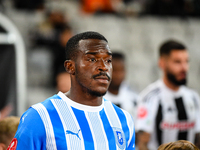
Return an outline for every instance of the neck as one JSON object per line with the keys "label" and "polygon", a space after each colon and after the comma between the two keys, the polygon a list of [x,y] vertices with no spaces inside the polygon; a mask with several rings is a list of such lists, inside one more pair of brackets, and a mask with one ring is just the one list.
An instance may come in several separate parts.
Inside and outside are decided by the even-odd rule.
{"label": "neck", "polygon": [[170,82],[167,78],[168,77],[164,77],[163,80],[164,84],[170,89],[174,91],[178,91],[180,86],[178,86]]}
{"label": "neck", "polygon": [[72,87],[71,88],[67,93],[64,94],[67,96],[67,97],[76,102],[84,105],[93,106],[100,106],[102,103],[102,96],[100,97],[95,96],[88,93],[86,93],[83,91],[79,92],[81,91],[77,92],[77,90]]}
{"label": "neck", "polygon": [[115,95],[118,95],[119,91],[119,86],[114,86],[110,85],[108,89],[109,92]]}

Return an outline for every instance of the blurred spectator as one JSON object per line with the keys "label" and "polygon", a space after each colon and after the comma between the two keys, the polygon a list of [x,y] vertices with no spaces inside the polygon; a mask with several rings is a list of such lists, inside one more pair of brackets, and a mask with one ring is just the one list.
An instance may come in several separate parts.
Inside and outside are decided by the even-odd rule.
{"label": "blurred spectator", "polygon": [[104,98],[110,101],[120,107],[127,111],[131,114],[134,119],[136,119],[137,96],[136,94],[129,86],[125,81],[126,72],[125,67],[126,66],[125,61],[125,57],[122,53],[114,52],[112,54],[112,63],[113,67],[112,80],[109,87],[107,92]]}
{"label": "blurred spectator", "polygon": [[147,9],[149,14],[158,15],[167,15],[171,16],[176,15],[183,16],[185,12],[184,13],[184,8],[185,0],[153,0],[150,2],[149,0],[149,4]]}
{"label": "blurred spectator", "polygon": [[19,117],[11,116],[9,117],[7,117],[0,121],[0,150],[6,150],[6,148],[7,148],[9,144],[12,140],[17,130],[19,123],[20,118]]}
{"label": "blurred spectator", "polygon": [[58,74],[56,78],[57,88],[57,90],[62,92],[65,93],[69,91],[71,87],[71,83],[70,74],[66,72],[62,72]]}
{"label": "blurred spectator", "polygon": [[38,25],[32,32],[31,30],[31,35],[32,45],[35,46],[46,46],[51,47],[51,45],[58,41],[58,36],[60,32],[65,26],[69,26],[67,20],[62,12],[58,11],[52,11],[54,10],[47,12],[47,15],[46,20],[45,20]]}
{"label": "blurred spectator", "polygon": [[198,0],[193,0],[194,14],[194,16],[196,16],[200,17],[200,1]]}
{"label": "blurred spectator", "polygon": [[29,10],[27,11],[34,10],[43,9],[44,7],[44,2],[46,1],[42,0],[13,0],[14,2],[15,9],[16,8],[22,10]]}
{"label": "blurred spectator", "polygon": [[47,20],[40,24],[37,29],[36,31],[31,31],[34,32],[32,37],[33,47],[37,48],[38,47],[46,47],[51,52],[53,57],[52,64],[52,85],[55,86],[56,86],[56,75],[57,77],[58,73],[66,71],[65,70],[64,66],[65,56],[65,46],[69,38],[71,38],[73,34],[73,32],[63,13],[55,11],[49,12]]}
{"label": "blurred spectator", "polygon": [[53,78],[54,82],[53,84],[55,85],[56,76],[60,73],[65,72],[64,64],[65,58],[66,60],[65,51],[65,47],[68,40],[72,37],[73,33],[73,32],[70,27],[67,26],[63,28],[60,32],[58,39],[59,41],[53,45],[52,45],[51,49],[53,53],[54,60],[53,61]]}
{"label": "blurred spectator", "polygon": [[146,8],[145,12],[148,14],[154,15],[165,16],[179,16],[183,17],[188,16],[198,16],[200,11],[200,1],[198,0],[154,0],[150,1],[146,1]]}
{"label": "blurred spectator", "polygon": [[183,140],[179,140],[179,141],[167,143],[163,144],[158,147],[158,150],[199,150],[194,144],[188,141]]}

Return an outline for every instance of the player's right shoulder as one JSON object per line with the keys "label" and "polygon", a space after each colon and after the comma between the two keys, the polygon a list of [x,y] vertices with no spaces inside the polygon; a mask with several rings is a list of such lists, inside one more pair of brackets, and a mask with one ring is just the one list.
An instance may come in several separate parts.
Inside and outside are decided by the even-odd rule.
{"label": "player's right shoulder", "polygon": [[139,95],[139,100],[143,102],[147,102],[157,98],[160,94],[161,92],[161,87],[159,85],[159,81],[155,81],[157,82],[152,83],[145,88]]}
{"label": "player's right shoulder", "polygon": [[40,119],[41,121],[39,114],[38,113],[34,108],[30,107],[21,117],[19,126],[30,126],[34,124],[36,120],[37,123],[39,123]]}

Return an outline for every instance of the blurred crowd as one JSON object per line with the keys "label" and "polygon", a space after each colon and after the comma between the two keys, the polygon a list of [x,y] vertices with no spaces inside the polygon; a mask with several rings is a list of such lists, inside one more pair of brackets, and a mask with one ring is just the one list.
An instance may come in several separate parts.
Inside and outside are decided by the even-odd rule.
{"label": "blurred crowd", "polygon": [[[78,4],[79,3],[81,12],[83,13],[90,14],[106,14],[127,15],[148,15],[167,16],[179,16],[184,17],[188,16],[199,17],[200,15],[200,4],[199,0],[76,0]],[[45,8],[45,3],[49,1],[45,0],[36,0],[38,1],[32,0],[12,0],[16,9],[23,10],[33,11],[38,10],[44,10]],[[3,7],[3,0],[1,0],[1,3]]]}

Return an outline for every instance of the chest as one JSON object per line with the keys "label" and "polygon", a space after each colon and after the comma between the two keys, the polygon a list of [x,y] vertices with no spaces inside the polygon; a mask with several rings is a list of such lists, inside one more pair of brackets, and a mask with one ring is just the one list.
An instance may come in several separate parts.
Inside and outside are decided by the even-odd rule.
{"label": "chest", "polygon": [[[103,112],[100,114],[97,112],[92,112],[88,113],[81,111],[73,109],[72,108],[73,113],[67,113],[67,114],[61,113],[59,114],[60,118],[60,122],[57,122],[54,127],[54,134],[56,142],[58,148],[56,149],[60,149],[62,150],[64,146],[63,145],[68,148],[67,149],[75,150],[79,149],[80,150],[85,149],[96,150],[100,150],[104,149],[106,150],[111,149],[115,150],[120,149],[125,149],[127,144],[125,134],[122,128],[119,123],[113,122],[113,120],[109,118],[105,112]],[[65,113],[68,111],[71,111],[69,110],[65,110]]]}
{"label": "chest", "polygon": [[197,107],[195,101],[195,99],[191,96],[193,95],[186,94],[176,95],[172,94],[164,95],[165,94],[161,95],[161,100],[160,105],[161,103],[162,109],[163,119],[170,122],[175,122],[178,120],[182,120],[182,121],[186,120],[191,121],[195,121],[196,116],[197,112]]}

